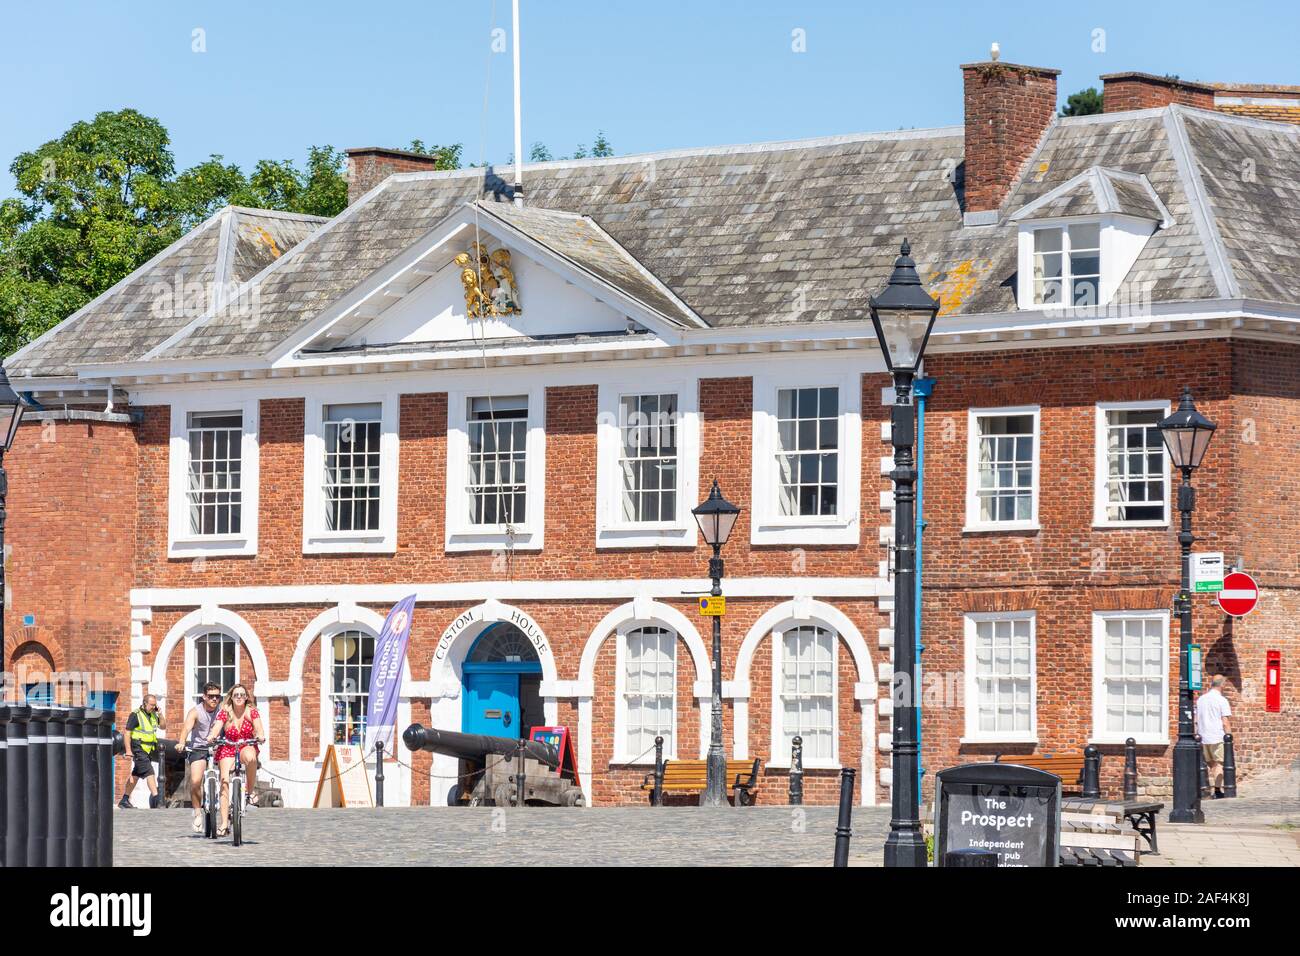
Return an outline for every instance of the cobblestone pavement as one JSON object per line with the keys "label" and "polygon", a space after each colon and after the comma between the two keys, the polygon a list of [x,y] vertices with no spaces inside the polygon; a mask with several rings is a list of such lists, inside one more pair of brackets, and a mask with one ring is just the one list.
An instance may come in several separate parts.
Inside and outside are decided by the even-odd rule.
{"label": "cobblestone pavement", "polygon": [[[192,834],[189,811],[115,811],[115,865],[270,865],[513,865],[738,866],[745,865],[828,866],[833,858],[836,807],[758,807],[722,810],[649,807],[490,809],[417,807],[380,809],[261,809],[248,816],[244,846],[233,848],[229,836],[213,842]],[[888,807],[857,807],[854,812],[850,862],[856,865],[880,865],[889,818]]]}

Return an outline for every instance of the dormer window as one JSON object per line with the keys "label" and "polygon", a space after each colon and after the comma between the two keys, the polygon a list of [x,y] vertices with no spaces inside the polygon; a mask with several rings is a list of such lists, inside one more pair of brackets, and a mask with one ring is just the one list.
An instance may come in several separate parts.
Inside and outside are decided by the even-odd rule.
{"label": "dormer window", "polygon": [[1152,234],[1174,223],[1156,192],[1144,176],[1102,167],[1092,167],[1013,212],[1008,219],[1019,226],[1018,282],[1017,299],[1020,309],[1084,308],[1110,305]]}
{"label": "dormer window", "polygon": [[1094,222],[1033,229],[1033,300],[1035,305],[1059,305],[1088,306],[1098,304],[1101,278],[1101,229],[1099,223]]}

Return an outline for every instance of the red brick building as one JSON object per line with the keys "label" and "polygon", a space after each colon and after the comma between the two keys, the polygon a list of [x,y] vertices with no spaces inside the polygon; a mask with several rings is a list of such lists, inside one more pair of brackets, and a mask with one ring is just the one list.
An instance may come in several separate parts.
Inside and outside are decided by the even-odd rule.
{"label": "red brick building", "polygon": [[[994,754],[1103,748],[1104,783],[1117,784],[1123,739],[1138,739],[1144,786],[1166,788],[1176,723],[1177,627],[1170,620],[1179,567],[1172,473],[1154,426],[1186,385],[1220,430],[1196,479],[1198,548],[1218,550],[1261,582],[1261,608],[1236,622],[1198,596],[1194,615],[1208,670],[1228,675],[1243,776],[1300,754],[1296,692],[1284,682],[1281,713],[1264,709],[1264,652],[1298,653],[1296,466],[1300,424],[1300,129],[1232,114],[1143,80],[1143,101],[1093,117],[1057,118],[1056,71],[987,62],[963,66],[965,126],[538,164],[526,170],[526,204],[491,170],[425,171],[417,154],[356,151],[351,206],[332,221],[229,208],[4,364],[13,383],[37,404],[12,454],[7,664],[36,684],[53,672],[101,672],[125,704],[152,690],[177,722],[205,679],[251,684],[269,726],[267,768],[293,804],[309,804],[326,745],[355,739],[366,717],[369,656],[386,608],[412,592],[418,597],[398,721],[510,734],[539,722],[572,728],[585,787],[595,803],[637,801],[656,734],[678,758],[704,755],[709,711],[708,629],[689,593],[704,588],[708,554],[689,514],[714,478],[743,511],[726,550],[723,699],[728,752],[764,760],[759,802],[783,802],[791,737],[803,736],[809,801],[832,801],[840,766],[858,767],[863,802],[888,801],[893,633],[887,379],[865,308],[907,236],[929,289],[943,300],[925,366],[937,383],[925,417],[924,764],[931,770]],[[456,780],[455,762],[404,753],[389,774],[390,801],[441,804]]]}

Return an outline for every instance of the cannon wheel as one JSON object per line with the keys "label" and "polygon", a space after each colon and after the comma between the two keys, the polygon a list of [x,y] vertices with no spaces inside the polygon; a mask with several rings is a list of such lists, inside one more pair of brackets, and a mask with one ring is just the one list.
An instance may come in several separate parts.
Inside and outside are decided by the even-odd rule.
{"label": "cannon wheel", "polygon": [[451,786],[447,795],[447,805],[453,807],[462,805],[462,789],[459,783]]}
{"label": "cannon wheel", "polygon": [[515,801],[516,789],[513,785],[507,784],[500,784],[493,790],[493,801],[496,806],[515,806]]}
{"label": "cannon wheel", "polygon": [[568,807],[581,807],[585,806],[585,801],[584,796],[581,790],[577,788],[573,788],[564,792],[562,796],[562,805]]}

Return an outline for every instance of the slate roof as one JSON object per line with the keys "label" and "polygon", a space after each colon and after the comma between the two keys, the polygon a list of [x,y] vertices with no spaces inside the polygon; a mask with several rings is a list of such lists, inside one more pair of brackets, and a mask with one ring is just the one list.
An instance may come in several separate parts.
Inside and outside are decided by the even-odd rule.
{"label": "slate roof", "polygon": [[[213,314],[141,335],[127,334],[120,346],[97,355],[87,343],[69,352],[61,367],[86,361],[123,361],[154,349],[161,358],[264,355],[468,202],[482,201],[484,209],[630,294],[661,297],[655,308],[697,315],[708,327],[787,326],[867,317],[867,298],[885,282],[903,236],[910,238],[920,273],[950,316],[1013,311],[1017,226],[1006,216],[1100,166],[1120,208],[1157,212],[1152,192],[1172,220],[1149,239],[1118,292],[1158,303],[1245,296],[1300,304],[1300,156],[1297,127],[1172,106],[1161,109],[1054,120],[993,226],[964,226],[961,207],[963,131],[960,127],[539,164],[526,167],[527,203],[521,212],[511,202],[510,188],[492,169],[394,175],[324,226],[311,232],[258,277],[255,316]],[[73,318],[38,342],[41,356],[62,352],[64,343],[116,337],[111,327],[134,307],[122,300],[92,320]],[[36,347],[5,364],[28,369]],[[83,325],[79,335],[60,330]]]}
{"label": "slate roof", "polygon": [[78,365],[124,361],[136,359],[208,310],[219,287],[251,279],[328,220],[323,218],[227,206],[34,342],[10,356],[4,363],[11,375],[70,376]]}

